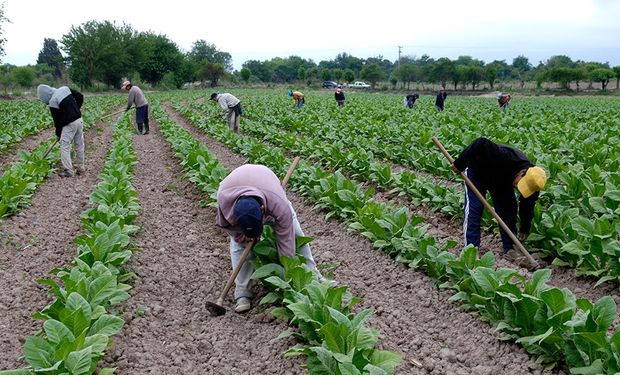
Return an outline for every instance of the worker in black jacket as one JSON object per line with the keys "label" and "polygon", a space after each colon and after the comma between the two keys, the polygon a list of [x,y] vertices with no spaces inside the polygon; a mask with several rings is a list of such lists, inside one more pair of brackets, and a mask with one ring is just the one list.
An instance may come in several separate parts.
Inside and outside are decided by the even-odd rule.
{"label": "worker in black jacket", "polygon": [[61,161],[64,169],[58,175],[62,177],[72,177],[74,172],[71,157],[71,142],[75,143],[76,151],[76,173],[81,174],[85,172],[84,161],[84,153],[83,122],[80,109],[83,103],[84,98],[82,94],[65,86],[54,88],[44,84],[37,86],[37,97],[44,103],[48,105],[54,122],[57,138],[60,143],[61,153]]}
{"label": "worker in black jacket", "polygon": [[447,94],[444,87],[440,87],[440,88],[436,97],[435,105],[437,110],[442,111],[444,110],[444,105],[447,95]]}
{"label": "worker in black jacket", "polygon": [[[517,234],[517,213],[519,213],[520,221],[519,239],[524,240],[529,232],[534,212],[534,207],[540,191],[546,184],[546,172],[541,168],[533,165],[527,157],[519,150],[508,146],[496,144],[485,138],[481,137],[473,141],[469,146],[465,148],[454,162],[452,168],[457,172],[464,172],[484,197],[489,191],[496,212],[513,233]],[[480,222],[484,207],[475,194],[466,185],[465,204],[464,232],[466,244],[472,244],[476,247],[480,247]],[[513,243],[507,233],[500,229],[504,255],[512,249]],[[520,194],[519,204],[517,204],[514,188],[518,190]]]}

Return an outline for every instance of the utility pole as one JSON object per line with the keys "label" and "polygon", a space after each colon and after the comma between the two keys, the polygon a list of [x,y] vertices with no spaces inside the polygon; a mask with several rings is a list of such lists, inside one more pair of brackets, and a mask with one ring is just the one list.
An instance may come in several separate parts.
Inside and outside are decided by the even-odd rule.
{"label": "utility pole", "polygon": [[403,48],[402,46],[398,46],[398,67],[400,67],[401,61],[401,49]]}

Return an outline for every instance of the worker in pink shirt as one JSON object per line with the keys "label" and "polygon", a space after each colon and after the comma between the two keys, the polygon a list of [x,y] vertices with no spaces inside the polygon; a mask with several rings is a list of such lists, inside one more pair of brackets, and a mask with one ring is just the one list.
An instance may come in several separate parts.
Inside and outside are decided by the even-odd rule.
{"label": "worker in pink shirt", "polygon": [[[295,237],[304,235],[297,217],[296,213],[287,197],[279,179],[270,169],[262,165],[246,164],[237,168],[221,181],[217,194],[218,207],[216,221],[216,225],[226,231],[230,236],[230,249],[232,268],[236,267],[247,242],[256,239],[260,238],[265,223],[273,227],[277,242],[277,249],[280,256],[294,256],[296,252],[295,243]],[[250,254],[235,280],[235,290],[234,295],[236,302],[235,311],[240,312],[248,311],[251,307],[252,293],[250,289],[250,279],[254,270],[250,262],[254,255]],[[299,249],[300,254],[306,258],[308,268],[314,271],[318,279],[324,281],[317,268],[308,243]]]}

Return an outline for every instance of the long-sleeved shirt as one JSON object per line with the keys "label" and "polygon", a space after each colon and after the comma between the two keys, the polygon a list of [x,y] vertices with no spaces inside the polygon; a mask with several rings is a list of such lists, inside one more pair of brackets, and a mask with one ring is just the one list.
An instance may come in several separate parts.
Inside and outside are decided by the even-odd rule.
{"label": "long-sleeved shirt", "polygon": [[246,164],[235,169],[220,183],[217,194],[218,209],[216,219],[216,225],[232,236],[242,235],[242,229],[236,222],[234,214],[234,204],[240,196],[252,196],[257,197],[261,200],[265,210],[263,217],[263,222],[273,222],[277,241],[278,253],[283,256],[293,256],[295,252],[295,235],[291,208],[285,192],[277,176],[268,168],[262,165]]}
{"label": "long-sleeved shirt", "polygon": [[231,94],[227,93],[222,93],[217,96],[217,100],[221,108],[224,110],[230,111],[234,107],[241,102],[240,101],[240,100]]}
{"label": "long-sleeved shirt", "polygon": [[66,125],[82,117],[80,109],[83,103],[83,95],[79,92],[71,89],[66,86],[63,86],[53,90],[48,104],[55,126],[55,133],[57,137],[60,137],[62,133],[62,128]]}
{"label": "long-sleeved shirt", "polygon": [[146,99],[144,94],[140,88],[136,86],[132,86],[129,91],[127,107],[127,109],[131,108],[131,106],[135,104],[136,108],[148,105],[148,101]]}
{"label": "long-sleeved shirt", "polygon": [[292,96],[295,102],[299,102],[300,100],[304,98],[304,94],[298,91],[294,91],[292,94]]}
{"label": "long-sleeved shirt", "polygon": [[435,104],[438,107],[442,109],[444,108],[444,103],[447,96],[447,93],[444,91],[437,93]]}
{"label": "long-sleeved shirt", "polygon": [[338,101],[344,101],[345,99],[345,97],[344,92],[340,91],[341,92],[335,92],[335,100]]}
{"label": "long-sleeved shirt", "polygon": [[[458,170],[463,171],[467,168],[471,168],[477,177],[483,181],[488,186],[489,190],[498,189],[513,189],[513,182],[518,173],[523,170],[533,166],[531,162],[520,150],[504,145],[496,144],[484,137],[480,137],[475,140],[460,153],[454,164]],[[519,213],[521,225],[520,232],[529,234],[535,203],[539,196],[538,191],[527,198],[520,196],[519,203]]]}

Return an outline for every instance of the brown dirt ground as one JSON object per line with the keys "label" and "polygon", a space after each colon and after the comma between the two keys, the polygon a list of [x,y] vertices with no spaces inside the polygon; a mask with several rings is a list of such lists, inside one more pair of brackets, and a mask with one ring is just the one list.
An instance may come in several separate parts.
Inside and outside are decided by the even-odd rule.
{"label": "brown dirt ground", "polygon": [[[449,294],[433,287],[432,280],[422,273],[397,263],[387,255],[372,248],[371,244],[359,235],[350,232],[340,223],[333,221],[325,221],[323,213],[315,211],[310,203],[289,191],[289,197],[296,209],[302,226],[306,234],[315,238],[312,244],[313,252],[319,264],[337,266],[334,275],[337,280],[349,286],[353,294],[364,298],[363,306],[375,308],[376,313],[368,323],[381,331],[381,347],[402,353],[404,362],[397,370],[396,374],[487,374],[504,373],[519,374],[542,373],[543,369],[517,345],[499,341],[492,328],[477,316],[463,311],[458,305],[447,302]],[[238,166],[244,161],[228,149],[196,130],[171,109],[167,109],[174,121],[189,130],[208,147],[229,170]],[[280,358],[279,350],[267,354],[263,361],[279,363]],[[424,368],[418,368],[411,363],[412,359],[422,362]],[[262,373],[253,368],[239,373],[255,374]],[[252,311],[241,320],[252,320],[256,312]],[[227,373],[228,368],[217,369],[213,368],[212,373]],[[294,372],[305,372],[296,366]],[[458,334],[452,329],[454,325],[458,327]],[[225,250],[223,257],[227,258]],[[234,357],[234,353],[227,354]]]}
{"label": "brown dirt ground", "polygon": [[[97,176],[102,167],[106,152],[111,141],[112,125],[99,123],[85,132],[86,154],[86,174],[70,178],[63,178],[53,175],[44,182],[33,196],[31,205],[16,215],[8,218],[0,223],[0,330],[2,334],[0,341],[0,370],[26,366],[20,358],[25,338],[35,333],[41,326],[41,322],[33,319],[31,315],[37,312],[51,302],[51,295],[47,292],[47,288],[36,283],[35,280],[46,277],[53,268],[66,266],[76,254],[76,247],[72,240],[81,233],[80,215],[89,205],[89,195],[98,181]],[[39,137],[46,137],[50,134],[42,134],[27,139],[26,143],[36,142]]]}

